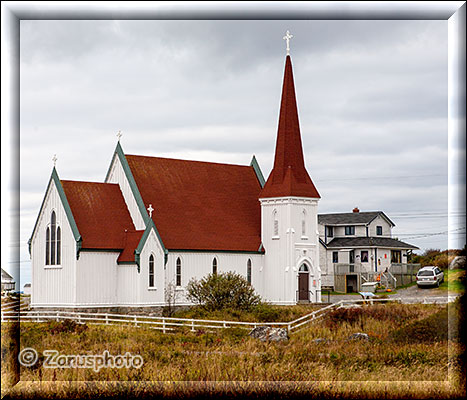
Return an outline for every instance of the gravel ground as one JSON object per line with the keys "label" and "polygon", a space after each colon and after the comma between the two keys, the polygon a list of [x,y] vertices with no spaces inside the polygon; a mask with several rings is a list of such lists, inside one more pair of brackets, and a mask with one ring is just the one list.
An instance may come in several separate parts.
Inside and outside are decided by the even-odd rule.
{"label": "gravel ground", "polygon": [[[404,289],[398,289],[396,294],[389,294],[389,296],[393,296],[399,298],[418,298],[422,299],[426,297],[449,297],[460,296],[460,293],[448,293],[448,291],[443,289],[427,287],[423,288],[419,288],[415,285]],[[330,295],[330,302],[333,303],[337,302],[341,300],[360,300],[362,296],[358,295],[346,295]],[[322,302],[327,302],[329,296],[325,293],[323,293],[322,298]],[[379,294],[386,294],[384,293],[376,293]]]}

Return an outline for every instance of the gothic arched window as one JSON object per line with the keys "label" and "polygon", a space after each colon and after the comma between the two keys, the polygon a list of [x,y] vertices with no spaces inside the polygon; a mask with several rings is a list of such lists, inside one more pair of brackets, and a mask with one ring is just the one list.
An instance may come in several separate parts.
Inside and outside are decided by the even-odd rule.
{"label": "gothic arched window", "polygon": [[251,259],[248,259],[247,264],[247,280],[251,285],[252,275],[252,264]]}
{"label": "gothic arched window", "polygon": [[279,237],[279,223],[278,219],[277,212],[278,211],[274,210],[273,215],[273,236],[277,237],[278,235]]}
{"label": "gothic arched window", "polygon": [[306,212],[304,209],[302,212],[302,236],[306,236]]}
{"label": "gothic arched window", "polygon": [[149,287],[154,287],[154,257],[152,253],[149,258]]}
{"label": "gothic arched window", "polygon": [[52,211],[51,216],[50,223],[46,229],[46,256],[45,265],[61,265],[61,228],[57,224],[55,211]]}
{"label": "gothic arched window", "polygon": [[212,274],[215,275],[217,274],[217,258],[214,258],[212,264]]}
{"label": "gothic arched window", "polygon": [[182,273],[181,268],[181,259],[179,258],[177,258],[176,263],[176,286],[181,286],[182,277],[181,274]]}

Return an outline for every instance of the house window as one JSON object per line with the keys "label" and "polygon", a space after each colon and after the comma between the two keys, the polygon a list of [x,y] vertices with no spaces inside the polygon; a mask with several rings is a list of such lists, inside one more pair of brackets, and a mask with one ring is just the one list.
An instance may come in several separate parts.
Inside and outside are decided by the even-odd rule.
{"label": "house window", "polygon": [[325,227],[327,228],[327,237],[332,238],[333,236],[333,228],[334,227],[330,226]]}
{"label": "house window", "polygon": [[368,262],[368,251],[361,251],[361,262]]}
{"label": "house window", "polygon": [[355,226],[345,226],[345,235],[355,235]]}
{"label": "house window", "polygon": [[215,275],[217,274],[217,258],[214,258],[212,264],[212,274]]}
{"label": "house window", "polygon": [[274,235],[275,237],[279,236],[279,222],[277,216],[277,211],[274,211],[273,216],[273,223]]}
{"label": "house window", "polygon": [[247,264],[247,280],[251,285],[252,271],[252,266],[251,259],[248,259]]}
{"label": "house window", "polygon": [[176,286],[181,286],[182,277],[181,274],[181,259],[179,258],[177,258],[176,263]]}
{"label": "house window", "polygon": [[391,262],[394,263],[401,263],[401,251],[395,250],[391,250]]}
{"label": "house window", "polygon": [[154,256],[151,254],[149,258],[149,287],[154,287]]}
{"label": "house window", "polygon": [[383,231],[382,226],[376,226],[376,234],[380,236],[383,235]]}
{"label": "house window", "polygon": [[50,223],[46,230],[46,256],[45,265],[61,265],[61,229],[57,224],[55,211],[52,211]]}
{"label": "house window", "polygon": [[338,251],[333,251],[332,256],[332,262],[334,263],[338,263]]}

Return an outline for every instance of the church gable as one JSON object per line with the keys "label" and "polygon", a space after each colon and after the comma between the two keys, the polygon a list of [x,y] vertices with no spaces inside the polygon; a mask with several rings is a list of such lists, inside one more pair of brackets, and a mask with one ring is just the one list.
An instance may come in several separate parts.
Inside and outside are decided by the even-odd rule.
{"label": "church gable", "polygon": [[[55,210],[55,219],[60,221],[60,225],[69,227],[72,236],[76,242],[77,254],[81,247],[82,238],[78,228],[57,172],[54,166],[42,203],[38,217],[35,223],[31,237],[28,242],[30,255],[31,253],[31,247],[38,235],[42,237],[40,230],[51,221],[51,212]],[[64,231],[62,227],[60,231]]]}

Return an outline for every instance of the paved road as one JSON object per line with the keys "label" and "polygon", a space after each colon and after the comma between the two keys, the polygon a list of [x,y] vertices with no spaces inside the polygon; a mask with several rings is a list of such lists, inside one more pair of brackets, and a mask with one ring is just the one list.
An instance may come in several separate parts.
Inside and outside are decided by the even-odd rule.
{"label": "paved road", "polygon": [[[426,297],[428,298],[433,297],[449,297],[459,296],[459,293],[448,293],[448,291],[442,289],[425,287],[427,288],[420,288],[416,285],[403,289],[398,289],[396,294],[389,294],[389,297],[393,296],[397,298],[417,298],[422,299]],[[361,295],[330,295],[330,302],[333,303],[337,302],[341,300],[357,300],[361,299]],[[322,296],[322,301],[327,303],[328,295],[324,292]],[[383,294],[385,293],[377,293],[377,295]]]}

